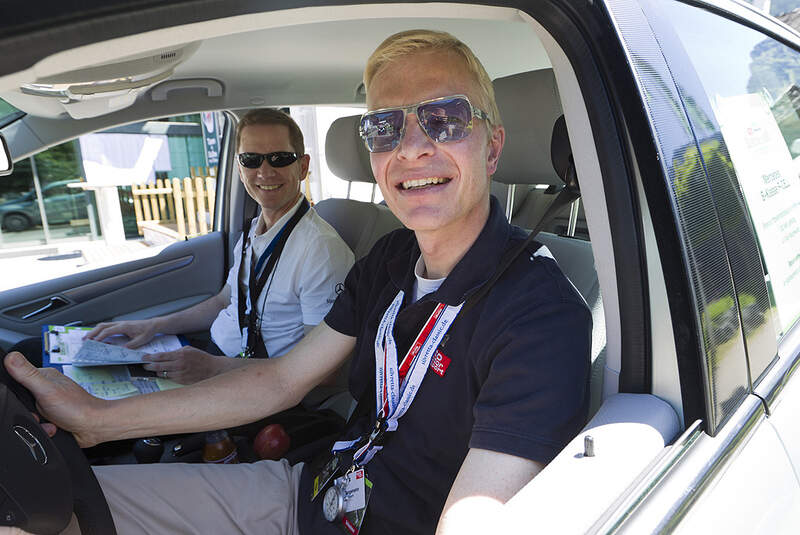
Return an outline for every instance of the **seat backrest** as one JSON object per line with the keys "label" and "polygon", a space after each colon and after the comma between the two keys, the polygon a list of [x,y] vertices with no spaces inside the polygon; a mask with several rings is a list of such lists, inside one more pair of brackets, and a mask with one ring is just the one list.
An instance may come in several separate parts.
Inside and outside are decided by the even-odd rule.
{"label": "seat backrest", "polygon": [[[545,185],[560,188],[563,182],[553,167],[551,156],[551,144],[553,124],[562,114],[561,106],[554,76],[551,69],[542,69],[499,78],[493,82],[497,101],[507,134],[505,144],[498,169],[494,176],[494,182],[515,186],[514,201],[511,222],[523,228],[532,228],[539,220],[556,196],[557,189],[536,188],[535,185]],[[544,227],[548,230],[558,228],[554,222]],[[498,197],[502,204],[506,199]]]}
{"label": "seat backrest", "polygon": [[594,414],[602,402],[602,384],[605,364],[606,346],[606,338],[605,319],[599,283],[595,268],[593,252],[590,243],[579,239],[560,236],[550,233],[542,232],[535,238],[549,249],[562,271],[581,294],[590,309],[593,323],[592,338],[590,392],[590,415]]}
{"label": "seat backrest", "polygon": [[[367,254],[377,240],[389,231],[402,227],[402,223],[396,218],[386,206],[348,199],[329,198],[319,202],[314,206],[320,216],[333,226],[352,250],[357,260]],[[325,150],[328,167],[337,177],[350,182],[358,182],[375,183],[370,166],[368,153],[357,133],[358,123],[360,116],[341,117],[333,122],[327,133]]]}
{"label": "seat backrest", "polygon": [[386,206],[373,203],[346,199],[329,198],[317,203],[315,207],[317,213],[335,229],[353,252],[356,259],[365,256],[380,237],[402,225]]}
{"label": "seat backrest", "polygon": [[496,79],[493,83],[497,102],[506,132],[506,139],[497,169],[493,176],[493,180],[506,184],[525,184],[530,185],[543,184],[559,186],[564,183],[554,169],[551,158],[551,142],[553,126],[558,118],[563,114],[552,69],[535,70]]}
{"label": "seat backrest", "polygon": [[[562,114],[554,77],[550,68],[500,78],[494,82],[496,95],[506,131],[506,141],[491,191],[503,205],[506,201],[508,184],[524,185],[515,191],[514,207],[518,210],[531,202],[530,195],[543,195],[545,190],[532,188],[538,184],[559,186],[564,183],[554,169],[551,157],[551,141],[554,123]],[[589,242],[542,233],[536,238],[549,248],[562,270],[586,300],[593,317],[591,400],[591,415],[601,404],[603,370],[605,363],[605,319],[592,250]],[[381,235],[402,225],[385,206],[344,199],[328,199],[317,204],[317,210],[340,234],[352,249],[357,258],[363,256]],[[346,180],[374,183],[366,149],[357,134],[359,115],[334,120],[326,139],[326,154],[329,168],[338,176]]]}
{"label": "seat backrest", "polygon": [[[562,112],[554,76],[550,68],[500,78],[494,81],[495,94],[506,132],[506,142],[494,180],[500,183],[522,185],[526,188],[522,205],[512,212],[512,222],[524,228],[531,228],[536,225],[555,196],[548,194],[546,190],[529,187],[538,184],[560,187],[565,183],[555,169],[553,157],[557,156],[563,168],[563,159],[569,157],[569,141],[565,135],[557,136],[558,150],[554,152],[552,144],[554,127]],[[591,311],[593,322],[590,400],[590,414],[594,414],[602,402],[602,381],[605,364],[606,334],[604,312],[591,244],[587,241],[541,232],[536,239],[548,247],[563,272],[585,299]]]}

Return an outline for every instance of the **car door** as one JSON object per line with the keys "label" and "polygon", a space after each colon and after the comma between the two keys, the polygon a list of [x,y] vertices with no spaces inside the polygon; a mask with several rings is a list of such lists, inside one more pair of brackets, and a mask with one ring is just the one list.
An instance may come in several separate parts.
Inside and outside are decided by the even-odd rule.
{"label": "car door", "polygon": [[[800,313],[800,287],[794,260],[799,249],[800,184],[793,146],[800,132],[796,106],[791,96],[800,75],[799,37],[752,9],[736,4],[701,5],[657,0],[634,2],[610,0],[607,5],[619,35],[628,49],[644,106],[650,118],[665,181],[652,181],[643,171],[642,180],[659,245],[672,319],[687,429],[601,526],[629,533],[797,533],[800,528],[800,486],[797,479],[798,429],[796,418],[800,381],[793,373],[798,357],[797,320]],[[678,252],[681,266],[669,267],[672,252]],[[678,236],[673,249],[669,244],[670,226]],[[676,314],[684,305],[686,314]]]}
{"label": "car door", "polygon": [[[593,50],[606,78],[629,149],[630,181],[636,185],[642,253],[647,267],[647,337],[644,347],[648,382],[647,393],[607,396],[595,420],[507,505],[508,533],[536,531],[566,533],[797,533],[800,529],[800,486],[797,476],[800,382],[793,374],[798,362],[798,271],[800,188],[794,154],[797,116],[794,86],[800,59],[797,35],[754,10],[737,4],[700,5],[662,0],[607,0],[603,6],[605,45],[613,34],[627,61],[614,66],[613,46]],[[672,414],[657,402],[667,402],[682,419],[678,436],[663,432]],[[610,204],[611,191],[606,182],[602,193]],[[610,138],[614,130],[593,124]],[[572,139],[576,162],[580,163],[579,147]],[[632,392],[622,382],[619,392]],[[558,87],[563,99],[569,88]]]}
{"label": "car door", "polygon": [[[6,285],[0,295],[0,347],[7,350],[14,343],[29,336],[38,336],[44,325],[73,323],[91,325],[103,320],[152,317],[183,309],[216,294],[224,283],[227,268],[229,223],[225,218],[239,211],[227,209],[231,198],[241,205],[242,197],[240,188],[232,187],[227,167],[232,124],[229,120],[223,135],[224,152],[217,177],[215,213],[210,216],[211,229],[206,234],[180,240],[168,245],[154,245],[157,255],[146,251],[139,258],[117,262],[135,245],[143,249],[141,238],[111,244],[98,224],[93,226],[94,239],[87,233],[81,243],[71,242],[68,235],[60,242],[55,229],[50,231],[51,242],[25,248],[16,260],[6,257],[0,259],[8,267],[7,276],[25,280],[25,271],[40,271],[37,282],[13,287]],[[89,270],[83,269],[83,265],[94,258],[101,267]],[[58,264],[61,276],[47,276]],[[14,135],[7,137],[13,155],[14,151]],[[71,249],[79,249],[80,255],[71,258]],[[46,191],[44,203],[50,214]],[[72,270],[68,264],[65,274],[63,266],[71,261]],[[120,203],[131,198],[120,196]],[[146,204],[149,196],[155,199],[156,195],[144,196]],[[14,128],[12,123],[5,130]]]}

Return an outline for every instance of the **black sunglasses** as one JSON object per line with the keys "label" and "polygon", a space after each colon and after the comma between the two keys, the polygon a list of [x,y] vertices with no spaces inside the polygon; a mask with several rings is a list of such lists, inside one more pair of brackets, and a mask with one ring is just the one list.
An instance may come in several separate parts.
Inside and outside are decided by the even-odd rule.
{"label": "black sunglasses", "polygon": [[276,168],[285,167],[297,161],[298,157],[294,152],[279,151],[265,154],[250,152],[239,153],[237,156],[239,162],[243,167],[251,169],[256,169],[260,167],[265,160],[271,167]]}

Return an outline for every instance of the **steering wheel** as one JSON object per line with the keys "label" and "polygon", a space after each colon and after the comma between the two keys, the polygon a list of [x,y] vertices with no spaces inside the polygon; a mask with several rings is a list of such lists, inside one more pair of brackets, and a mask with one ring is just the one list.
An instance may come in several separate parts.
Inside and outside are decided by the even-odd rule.
{"label": "steering wheel", "polygon": [[13,379],[0,361],[0,441],[3,453],[0,457],[0,526],[15,526],[32,533],[41,534],[58,533],[66,527],[74,511],[84,535],[116,534],[113,520],[102,490],[82,451],[71,433],[59,430],[51,440],[33,417],[36,410],[34,397],[28,390]]}

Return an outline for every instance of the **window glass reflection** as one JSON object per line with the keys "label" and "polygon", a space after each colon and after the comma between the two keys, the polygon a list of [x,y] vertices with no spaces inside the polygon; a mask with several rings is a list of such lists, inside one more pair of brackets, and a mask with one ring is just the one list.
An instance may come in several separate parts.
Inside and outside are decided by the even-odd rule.
{"label": "window glass reflection", "polygon": [[[784,332],[800,319],[800,52],[749,28],[696,8],[676,2],[664,2],[660,5],[666,10],[708,97],[730,156],[725,165],[732,165],[758,238],[770,298],[776,307],[780,331]],[[702,135],[711,135],[714,128],[696,120],[692,124]],[[739,304],[744,316],[747,296],[739,295]],[[694,107],[687,101],[690,113]]]}

